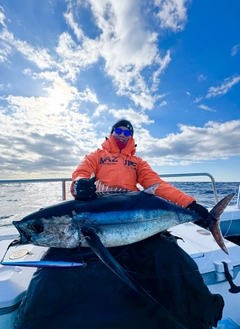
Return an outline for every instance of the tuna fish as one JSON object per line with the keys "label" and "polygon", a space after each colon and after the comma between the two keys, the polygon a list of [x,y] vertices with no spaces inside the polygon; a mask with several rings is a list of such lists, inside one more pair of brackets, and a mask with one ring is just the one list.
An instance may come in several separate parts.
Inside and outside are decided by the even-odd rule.
{"label": "tuna fish", "polygon": [[[75,200],[63,202],[59,204],[42,209],[24,218],[20,221],[13,222],[20,234],[20,244],[30,243],[43,246],[62,248],[72,248],[80,246],[85,246],[90,247],[103,263],[107,266],[122,280],[145,299],[147,299],[162,310],[166,316],[170,317],[175,324],[180,328],[186,328],[166,309],[140,284],[119,264],[106,247],[120,246],[129,244],[140,241],[160,232],[182,223],[201,220],[199,216],[191,211],[173,204],[161,198],[154,195],[154,190],[159,185],[155,185],[141,192],[128,192],[117,189],[108,189],[109,193],[100,192],[96,194],[96,198],[90,201],[79,201]],[[234,194],[231,194],[219,202],[211,211],[217,220],[212,220],[209,227],[219,246],[226,252],[227,252],[219,226],[220,216],[232,198]],[[33,264],[27,264],[31,266],[43,267],[47,265],[40,261]],[[80,264],[83,268],[86,263]]]}
{"label": "tuna fish", "polygon": [[[154,191],[158,185],[154,185],[143,191],[139,192],[111,193],[103,193],[97,194],[96,198],[90,201],[79,201],[77,200],[65,201],[59,204],[44,208],[23,218],[22,220],[13,222],[20,234],[20,243],[24,244],[29,243],[42,246],[61,248],[74,248],[80,246],[89,247],[88,238],[85,233],[87,228],[94,231],[104,246],[109,247],[120,246],[134,243],[140,241],[172,227],[187,222],[192,222],[202,220],[199,216],[191,211],[169,202],[159,197],[154,195]],[[219,226],[220,216],[232,198],[234,194],[230,194],[218,203],[211,211],[217,220],[210,223],[210,229],[216,241],[223,251],[227,252]]]}

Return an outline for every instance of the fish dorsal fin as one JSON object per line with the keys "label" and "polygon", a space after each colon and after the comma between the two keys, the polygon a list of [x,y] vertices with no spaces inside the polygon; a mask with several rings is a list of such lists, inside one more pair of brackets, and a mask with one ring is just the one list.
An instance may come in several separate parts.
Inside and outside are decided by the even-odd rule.
{"label": "fish dorsal fin", "polygon": [[98,194],[105,193],[125,193],[131,191],[125,188],[122,188],[114,186],[109,186],[103,183],[99,180],[98,179],[95,183],[96,187],[96,191]]}
{"label": "fish dorsal fin", "polygon": [[143,190],[142,192],[149,194],[155,195],[155,190],[156,190],[159,185],[160,187],[160,183],[156,184],[155,184]]}

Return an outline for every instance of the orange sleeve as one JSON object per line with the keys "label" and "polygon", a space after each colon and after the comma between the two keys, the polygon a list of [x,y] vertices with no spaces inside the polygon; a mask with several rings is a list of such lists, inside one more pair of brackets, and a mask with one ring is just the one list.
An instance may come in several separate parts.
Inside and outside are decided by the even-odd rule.
{"label": "orange sleeve", "polygon": [[140,159],[138,165],[138,183],[142,185],[144,189],[145,188],[155,184],[160,184],[160,186],[156,189],[155,193],[156,195],[185,208],[195,200],[194,198],[186,194],[169,183],[162,180],[156,172],[152,170],[152,169],[148,163],[139,158]]}
{"label": "orange sleeve", "polygon": [[70,187],[70,191],[73,196],[74,196],[73,191],[73,187],[75,180],[79,179],[80,178],[91,178],[92,174],[94,174],[96,173],[97,165],[97,155],[98,151],[95,151],[85,156],[83,160],[75,170],[72,174],[72,182]]}

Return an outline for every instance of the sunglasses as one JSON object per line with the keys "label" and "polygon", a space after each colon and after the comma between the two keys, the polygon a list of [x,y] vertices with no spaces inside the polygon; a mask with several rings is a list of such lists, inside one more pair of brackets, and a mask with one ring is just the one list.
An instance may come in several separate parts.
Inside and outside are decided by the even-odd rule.
{"label": "sunglasses", "polygon": [[117,135],[123,134],[122,133],[123,131],[124,135],[124,136],[129,137],[131,134],[132,133],[128,130],[124,130],[121,128],[115,128],[115,131]]}

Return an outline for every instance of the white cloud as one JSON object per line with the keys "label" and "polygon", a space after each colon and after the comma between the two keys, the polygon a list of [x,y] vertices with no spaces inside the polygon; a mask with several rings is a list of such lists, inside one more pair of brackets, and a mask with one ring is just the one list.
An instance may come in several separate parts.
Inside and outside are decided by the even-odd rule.
{"label": "white cloud", "polygon": [[33,74],[33,78],[51,82],[52,84],[48,87],[44,87],[43,90],[47,91],[47,98],[49,103],[55,104],[55,109],[57,104],[63,108],[67,108],[72,101],[90,102],[98,104],[97,96],[91,89],[87,87],[84,91],[78,91],[78,89],[67,82],[65,79],[61,78],[57,72],[45,71],[38,74]]}
{"label": "white cloud", "polygon": [[200,82],[206,80],[207,78],[207,77],[201,74],[198,76],[198,81]]}
{"label": "white cloud", "polygon": [[152,109],[155,102],[160,98],[161,98],[161,95],[153,95],[153,96],[149,93],[146,92],[146,93],[143,92],[139,94],[134,94],[126,93],[129,97],[130,98],[134,101],[135,105],[140,106],[144,109]]}
{"label": "white cloud", "polygon": [[191,1],[185,0],[155,0],[154,2],[158,9],[159,10],[156,15],[159,19],[161,28],[168,28],[176,32],[183,30],[187,20],[187,10],[186,5]]}
{"label": "white cloud", "polygon": [[234,46],[233,47],[231,50],[231,56],[235,56],[238,52],[240,48],[240,44],[238,44]]}
{"label": "white cloud", "polygon": [[154,72],[153,73],[153,84],[151,88],[152,91],[158,90],[157,89],[160,81],[159,76],[159,75],[163,73],[164,71],[168,66],[171,61],[170,51],[167,51],[165,56],[162,58],[157,58],[156,61],[159,65],[159,68]]}
{"label": "white cloud", "polygon": [[10,54],[10,52],[14,48],[27,58],[30,61],[34,62],[40,69],[44,69],[52,67],[54,64],[54,62],[49,54],[47,49],[41,48],[33,47],[26,42],[27,41],[22,41],[18,39],[15,39],[13,34],[11,33],[6,29],[4,29],[0,34],[0,39],[5,46],[5,54]]}
{"label": "white cloud", "polygon": [[202,104],[198,106],[198,108],[208,111],[212,112],[216,112],[218,111],[214,110],[211,108],[205,105]]}
{"label": "white cloud", "polygon": [[[68,12],[64,13],[64,18],[65,16],[66,21],[72,29],[78,40],[79,41],[81,41],[84,37],[84,35],[82,30],[74,20],[74,18],[73,14],[70,9]],[[72,9],[71,6],[70,8]]]}
{"label": "white cloud", "polygon": [[198,96],[194,101],[194,103],[198,103],[204,98],[202,96]]}
{"label": "white cloud", "polygon": [[4,22],[4,21],[6,18],[3,12],[4,12],[4,10],[2,6],[0,6],[0,24],[4,27],[6,27],[5,23]]}
{"label": "white cloud", "polygon": [[159,106],[162,107],[162,106],[166,106],[167,105],[167,101],[162,101]]}
{"label": "white cloud", "polygon": [[1,44],[0,53],[0,61],[6,60],[9,55],[15,50],[22,54],[26,59],[34,63],[41,69],[55,69],[65,74],[66,79],[70,79],[74,81],[81,68],[85,68],[98,60],[99,56],[99,49],[100,45],[98,40],[92,40],[84,36],[83,32],[75,22],[74,22],[72,13],[68,11],[65,15],[65,18],[67,22],[79,39],[79,44],[75,43],[69,33],[63,32],[59,37],[58,44],[55,50],[55,54],[53,53],[54,48],[51,55],[49,49],[30,45],[28,42],[16,39],[12,33],[5,29],[0,33],[0,40]]}
{"label": "white cloud", "polygon": [[240,81],[240,76],[238,76],[234,77],[225,79],[223,84],[221,86],[217,87],[211,87],[208,89],[208,93],[206,97],[207,98],[215,97],[219,95],[223,95],[227,93],[229,89]]}
{"label": "white cloud", "polygon": [[93,117],[98,117],[103,114],[101,113],[104,112],[108,110],[108,107],[106,105],[102,104],[103,105],[98,105],[93,115],[95,116]]}
{"label": "white cloud", "polygon": [[[47,87],[43,88],[46,95],[37,97],[27,97],[10,95],[6,97],[2,97],[1,100],[7,103],[2,113],[5,119],[2,118],[2,127],[0,127],[3,131],[6,120],[11,128],[6,131],[3,135],[10,134],[15,137],[11,137],[12,140],[21,138],[22,142],[22,148],[27,148],[28,143],[34,143],[35,133],[42,136],[42,143],[46,139],[43,137],[51,135],[51,139],[55,136],[67,136],[67,139],[75,139],[78,143],[78,148],[87,151],[91,150],[94,143],[96,132],[92,131],[94,126],[89,117],[89,108],[86,109],[86,104],[98,104],[97,95],[88,88],[82,91],[78,91],[76,87],[70,85],[55,72],[46,71],[39,74],[33,74],[34,79],[44,80],[49,82]],[[25,152],[18,158],[21,158],[29,152]],[[13,146],[13,154],[18,151]],[[85,132],[88,131],[87,138]],[[91,142],[87,139],[92,138]]]}
{"label": "white cloud", "polygon": [[[146,144],[141,150],[140,155],[152,163],[152,159],[154,159],[154,165],[162,165],[168,160],[170,165],[182,164],[184,161],[190,163],[221,159],[227,159],[228,157],[240,155],[240,142],[239,138],[240,124],[240,120],[234,120],[225,123],[209,122],[203,127],[190,126],[186,125],[179,125],[180,132],[175,134],[169,134],[166,138],[160,139],[150,139],[150,143]],[[144,141],[138,144],[138,138],[137,141],[138,145],[143,145]]]}
{"label": "white cloud", "polygon": [[[162,54],[158,49],[158,36],[156,32],[146,28],[144,21],[144,16],[138,1],[131,1],[125,0],[117,3],[113,0],[109,0],[97,1],[89,0],[90,8],[94,17],[94,21],[100,34],[94,39],[88,38],[77,22],[78,10],[81,10],[78,3],[69,2],[68,7],[64,15],[66,22],[77,38],[77,42],[74,41],[72,36],[67,32],[61,33],[58,38],[58,44],[56,48],[51,50],[41,47],[34,47],[25,41],[15,38],[13,34],[6,29],[1,32],[0,37],[1,42],[0,61],[4,61],[8,59],[10,54],[15,50],[19,52],[28,60],[36,64],[42,70],[58,70],[65,78],[75,82],[79,73],[88,67],[98,62],[101,57],[105,63],[105,71],[112,80],[118,95],[127,97],[133,101],[136,105],[144,109],[152,109],[159,96],[154,94],[157,91],[160,81],[159,77],[168,66],[171,60],[170,51]],[[183,4],[174,4],[177,11],[181,12]],[[148,78],[143,75],[142,71],[147,69],[149,71]]]}
{"label": "white cloud", "polygon": [[[161,57],[157,48],[157,35],[156,33],[146,29],[143,22],[144,20],[141,14],[139,3],[135,1],[124,0],[120,2],[112,1],[96,1],[90,0],[91,8],[97,25],[101,32],[99,39],[100,45],[100,52],[102,57],[105,61],[105,70],[112,79],[114,84],[117,89],[117,94],[126,96],[133,100],[135,104],[143,108],[152,109],[155,101],[159,98],[152,93],[156,88],[156,84],[159,83],[158,77],[168,65],[171,59],[169,51]],[[151,73],[152,89],[149,88],[147,82],[142,74],[142,70],[148,68]]]}
{"label": "white cloud", "polygon": [[[68,175],[80,161],[79,158],[93,149],[98,146],[96,135],[95,128],[88,113],[84,113],[75,109],[74,99],[83,97],[83,100],[88,99],[88,92],[74,95],[74,90],[63,85],[47,89],[48,97],[35,97],[9,96],[2,100],[9,104],[0,110],[0,128],[2,132],[0,139],[0,170],[3,175],[10,171],[14,177],[15,171],[19,175],[28,173],[29,177],[41,171],[46,172],[50,175],[54,173],[54,176],[64,172]],[[80,102],[78,99],[78,108]]]}
{"label": "white cloud", "polygon": [[121,109],[117,110],[113,109],[109,110],[109,113],[113,115],[116,119],[120,119],[125,118],[130,121],[131,121],[135,128],[140,128],[142,124],[147,124],[154,123],[154,121],[149,119],[149,117],[145,114],[141,112],[136,111],[131,108],[127,109]]}
{"label": "white cloud", "polygon": [[76,44],[69,33],[63,32],[59,37],[58,45],[56,49],[57,54],[60,56],[60,62],[58,65],[60,72],[66,74],[65,78],[74,81],[76,80],[76,75],[81,71],[79,70],[84,69],[94,63],[96,63],[99,57],[99,52],[100,46],[97,40],[96,41],[85,37],[83,38],[81,43]]}
{"label": "white cloud", "polygon": [[0,5],[0,25],[4,26],[2,32],[0,32],[0,62],[3,62],[7,60],[8,56],[11,52],[11,47],[8,43],[6,39],[5,41],[4,34],[6,30],[6,25],[4,22],[5,19],[6,21],[6,18],[3,12],[4,12],[3,6],[2,8]]}
{"label": "white cloud", "polygon": [[[115,120],[125,117],[133,123],[139,154],[152,164],[163,165],[188,164],[194,162],[239,155],[239,120],[222,124],[211,122],[202,127],[179,125],[179,133],[168,135],[164,138],[156,138],[156,129],[160,130],[161,122],[154,122],[156,112],[145,112],[154,108],[156,102],[159,110],[168,103],[164,100],[160,101],[165,95],[159,90],[160,78],[171,61],[171,55],[169,50],[160,51],[160,29],[156,29],[156,24],[176,32],[182,30],[187,20],[187,1],[182,0],[156,1],[158,16],[153,16],[154,22],[152,27],[144,17],[150,13],[142,10],[145,2],[124,0],[120,1],[110,0],[88,0],[88,2],[76,1],[67,2],[68,7],[64,15],[67,28],[45,44],[49,45],[51,41],[56,47],[49,48],[37,45],[37,37],[33,42],[20,39],[24,31],[17,36],[7,29],[8,21],[0,9],[0,23],[2,27],[0,34],[0,61],[8,61],[7,65],[20,54],[20,62],[15,62],[18,78],[14,82],[18,88],[9,85],[7,94],[7,84],[0,86],[4,93],[0,100],[0,171],[4,176],[6,172],[29,173],[27,174],[43,172],[56,175],[63,171],[68,176],[80,161],[83,156],[100,145],[102,141],[103,132],[109,132],[109,128],[112,124],[112,116]],[[88,3],[89,16],[93,15],[87,24],[92,24],[94,33],[85,34],[84,23],[80,25],[78,14],[82,7],[76,7]],[[208,98],[225,93],[239,81],[239,77],[224,80],[223,86],[209,88]],[[98,84],[94,75],[96,68],[101,71],[102,83],[106,83],[109,95],[98,93],[94,89]],[[209,107],[199,104],[199,108],[209,111],[215,111]],[[200,103],[203,97],[197,97],[193,103]],[[203,80],[204,76],[198,76]]]}
{"label": "white cloud", "polygon": [[[9,56],[12,50],[10,46],[5,42],[2,40],[0,40],[0,62],[4,62],[8,60],[8,56]],[[1,35],[0,37],[1,39]]]}

